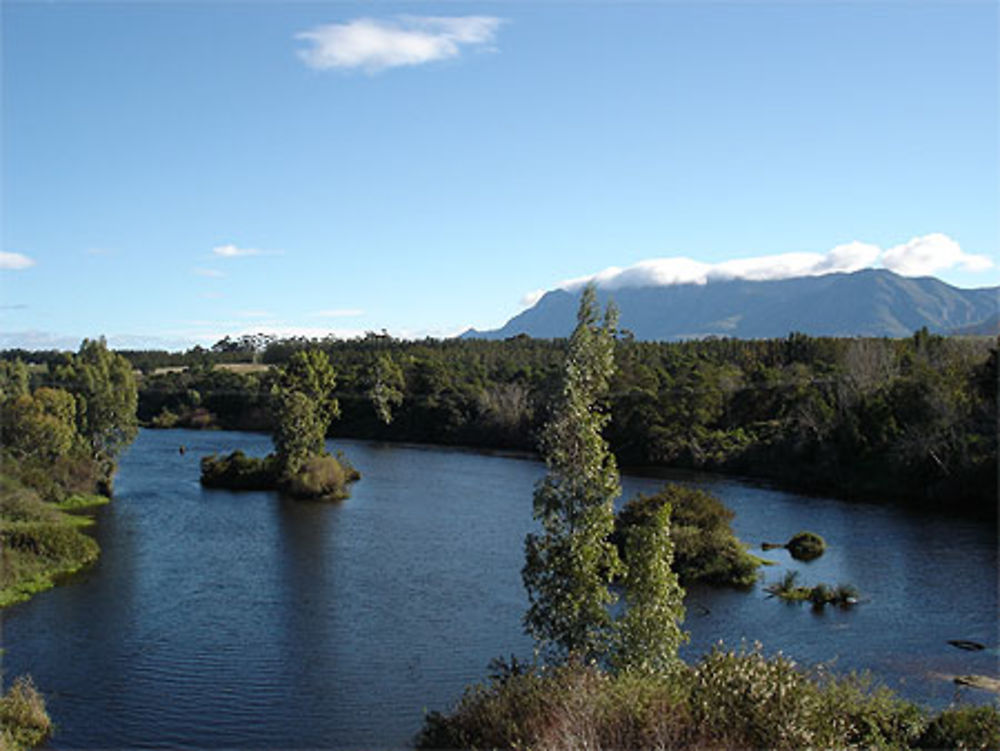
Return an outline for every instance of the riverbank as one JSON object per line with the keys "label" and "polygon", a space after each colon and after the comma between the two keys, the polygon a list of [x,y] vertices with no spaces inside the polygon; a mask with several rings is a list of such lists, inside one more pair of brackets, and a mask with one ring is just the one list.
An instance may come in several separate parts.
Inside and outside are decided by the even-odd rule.
{"label": "riverbank", "polygon": [[29,599],[33,595],[51,588],[63,577],[77,572],[96,561],[100,552],[96,541],[83,530],[94,523],[92,517],[79,513],[108,503],[110,499],[96,494],[72,494],[60,503],[44,502],[38,492],[7,476],[0,478],[0,541],[2,545],[2,565],[0,569],[0,608]]}

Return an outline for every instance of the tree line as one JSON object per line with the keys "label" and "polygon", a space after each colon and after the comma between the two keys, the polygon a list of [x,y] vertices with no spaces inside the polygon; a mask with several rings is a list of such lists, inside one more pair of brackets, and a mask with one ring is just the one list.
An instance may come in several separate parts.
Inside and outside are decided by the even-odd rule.
{"label": "tree line", "polygon": [[[997,438],[997,343],[987,338],[942,337],[920,330],[907,339],[818,338],[794,333],[783,339],[757,340],[713,339],[670,343],[634,341],[626,332],[615,332],[614,371],[605,400],[611,417],[603,432],[621,465],[697,468],[773,479],[791,487],[849,497],[906,499],[908,503],[941,504],[986,513],[995,511]],[[273,430],[270,403],[277,371],[262,366],[286,364],[294,353],[314,348],[326,353],[336,370],[340,418],[330,425],[333,436],[436,443],[533,451],[560,389],[560,366],[567,352],[568,340],[535,340],[522,335],[505,341],[463,340],[402,341],[382,333],[349,340],[280,339],[241,354],[245,363],[255,359],[262,368],[254,373],[227,369],[233,351],[208,352],[199,363],[166,372],[149,367],[140,380],[139,418],[149,425]]]}

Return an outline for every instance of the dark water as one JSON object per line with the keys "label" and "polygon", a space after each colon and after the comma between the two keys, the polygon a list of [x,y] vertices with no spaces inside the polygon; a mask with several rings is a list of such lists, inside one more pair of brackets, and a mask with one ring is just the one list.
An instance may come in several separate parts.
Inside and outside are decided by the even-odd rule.
{"label": "dark water", "polygon": [[[62,748],[184,747],[241,748],[399,747],[409,743],[427,709],[449,708],[467,684],[485,676],[489,659],[500,654],[531,654],[519,623],[526,604],[520,578],[524,536],[532,527],[530,493],[543,468],[534,461],[462,451],[345,441],[337,443],[364,474],[351,499],[339,505],[295,504],[268,493],[205,491],[198,484],[198,457],[235,448],[262,455],[270,448],[267,436],[223,432],[143,431],[122,461],[115,502],[100,511],[96,534],[104,552],[98,564],[65,585],[3,612],[4,677],[30,672],[46,694],[59,731],[53,743]],[[795,564],[780,550],[767,554],[781,565],[765,570],[767,580],[778,579],[786,564],[801,569],[803,582],[854,582],[867,601],[849,611],[812,609],[768,599],[762,591],[695,590],[689,593],[687,627],[693,636],[686,655],[695,657],[721,638],[734,645],[744,636],[807,663],[832,660],[837,669],[869,668],[909,698],[940,707],[955,698],[955,688],[939,674],[997,673],[997,531],[978,523],[789,494],[716,478],[673,476],[704,485],[738,513],[734,526],[744,541],[783,540],[803,528],[822,533],[832,547],[812,564]],[[625,477],[625,495],[658,489],[662,479]],[[948,638],[984,641],[993,650],[970,654],[947,645]],[[986,702],[986,695],[970,691],[965,698]]]}

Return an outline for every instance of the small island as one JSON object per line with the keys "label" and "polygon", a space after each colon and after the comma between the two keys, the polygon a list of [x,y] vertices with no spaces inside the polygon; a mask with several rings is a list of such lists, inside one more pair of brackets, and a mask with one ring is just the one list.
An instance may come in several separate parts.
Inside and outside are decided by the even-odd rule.
{"label": "small island", "polygon": [[339,401],[332,395],[336,384],[336,374],[325,352],[314,349],[295,352],[281,371],[272,391],[272,406],[275,429],[273,436],[275,451],[264,458],[248,457],[241,450],[222,457],[210,455],[201,459],[201,483],[206,487],[236,490],[276,490],[297,499],[310,500],[340,500],[349,496],[348,484],[360,479],[360,473],[341,455],[334,456],[325,450],[325,437],[332,420],[339,416]]}

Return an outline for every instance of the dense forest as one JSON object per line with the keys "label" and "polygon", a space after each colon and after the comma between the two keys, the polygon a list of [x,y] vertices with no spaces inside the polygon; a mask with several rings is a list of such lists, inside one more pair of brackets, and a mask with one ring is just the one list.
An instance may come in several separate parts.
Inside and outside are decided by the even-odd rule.
{"label": "dense forest", "polygon": [[[668,343],[636,341],[619,331],[615,347],[616,368],[606,406],[612,416],[605,433],[621,465],[696,468],[766,478],[790,487],[851,498],[894,499],[993,514],[997,495],[997,343],[989,338],[941,337],[921,331],[906,339],[816,338],[794,333],[783,339],[757,340],[715,339]],[[556,389],[567,341],[516,337],[504,341],[440,340],[405,341],[372,333],[354,340],[275,339],[264,336],[222,340],[210,349],[195,348],[184,353],[122,351],[140,373],[138,415],[147,426],[273,430],[271,403],[277,371],[295,352],[316,346],[327,353],[336,371],[340,418],[331,425],[332,436],[435,443],[533,451]],[[58,354],[9,351],[3,354],[39,363],[58,359]],[[49,377],[44,368],[33,375],[41,386]]]}

